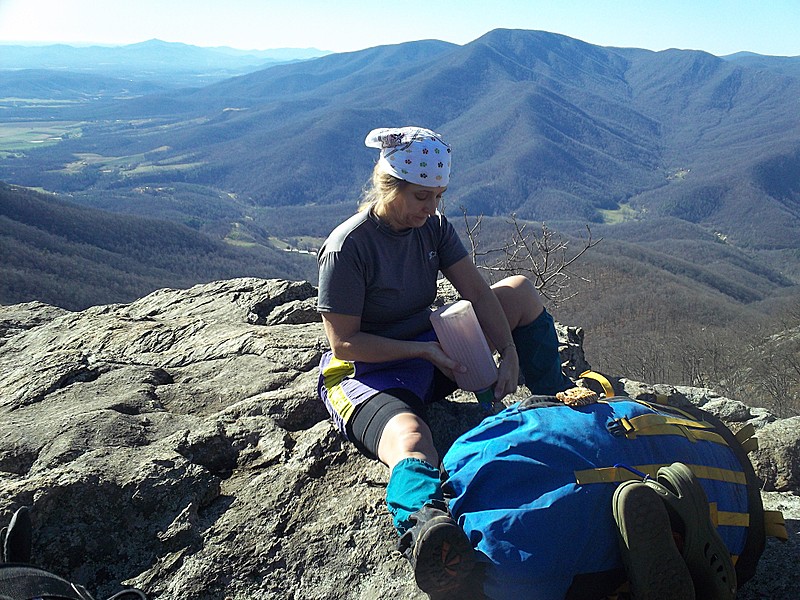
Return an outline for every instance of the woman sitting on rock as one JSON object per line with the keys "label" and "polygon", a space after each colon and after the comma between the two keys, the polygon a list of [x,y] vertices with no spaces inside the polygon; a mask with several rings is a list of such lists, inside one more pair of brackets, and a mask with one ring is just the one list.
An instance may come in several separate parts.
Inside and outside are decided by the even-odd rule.
{"label": "woman sitting on rock", "polygon": [[452,519],[443,500],[438,468],[440,460],[424,418],[425,404],[444,398],[456,389],[451,374],[465,369],[444,353],[429,322],[440,271],[464,299],[471,301],[490,346],[500,354],[499,374],[494,392],[496,402],[516,390],[520,371],[532,394],[554,394],[573,385],[562,372],[554,323],[530,280],[520,276],[510,277],[490,287],[480,275],[454,229],[437,208],[450,180],[451,149],[438,133],[418,127],[375,129],[366,138],[365,144],[381,151],[360,211],[333,230],[319,252],[319,310],[332,351],[325,354],[320,363],[319,394],[339,430],[366,456],[382,461],[391,471],[385,499],[400,539],[399,547],[410,560],[420,589],[434,595],[454,589],[469,574],[473,564],[472,545]]}

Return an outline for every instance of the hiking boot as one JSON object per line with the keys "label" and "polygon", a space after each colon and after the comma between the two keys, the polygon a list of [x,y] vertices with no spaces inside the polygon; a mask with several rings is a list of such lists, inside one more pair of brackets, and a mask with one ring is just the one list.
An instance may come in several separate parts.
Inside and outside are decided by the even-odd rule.
{"label": "hiking boot", "polygon": [[619,544],[633,597],[637,600],[695,600],[695,592],[690,572],[674,541],[668,512],[659,495],[652,489],[640,481],[627,481],[617,486],[612,501],[614,518],[617,524]]}
{"label": "hiking boot", "polygon": [[736,575],[729,551],[710,519],[708,500],[706,494],[689,467],[681,463],[674,463],[670,466],[660,468],[655,480],[649,479],[644,483],[655,491],[665,504],[673,523],[673,528],[685,539],[681,553],[693,578],[698,597],[704,600],[731,600],[736,597],[737,586]]}
{"label": "hiking boot", "polygon": [[32,541],[32,525],[28,507],[23,506],[18,509],[12,517],[7,529],[4,527],[2,545],[3,543],[1,562],[16,563],[29,563],[31,559]]}
{"label": "hiking boot", "polygon": [[428,600],[489,600],[483,591],[483,585],[484,583],[483,570],[477,560],[474,567],[465,579],[461,580],[457,586],[453,589],[442,592],[427,593]]}
{"label": "hiking boot", "polygon": [[398,543],[398,549],[410,561],[418,588],[437,599],[447,598],[447,594],[457,592],[461,584],[470,574],[475,564],[474,552],[470,542],[463,530],[454,520],[447,509],[446,504],[440,500],[431,500],[421,509],[412,514],[410,518],[415,524],[402,535]]}

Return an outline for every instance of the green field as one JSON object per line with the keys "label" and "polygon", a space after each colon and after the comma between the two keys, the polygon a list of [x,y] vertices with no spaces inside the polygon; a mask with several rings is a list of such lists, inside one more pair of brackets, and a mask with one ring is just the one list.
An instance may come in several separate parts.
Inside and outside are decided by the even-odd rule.
{"label": "green field", "polygon": [[45,145],[54,145],[68,137],[76,137],[82,135],[81,122],[57,121],[21,121],[17,122],[0,122],[0,153],[14,153],[21,152]]}
{"label": "green field", "polygon": [[174,157],[163,161],[153,160],[155,153],[161,148],[153,152],[124,156],[109,156],[93,153],[78,153],[74,155],[76,160],[63,166],[62,171],[68,173],[77,173],[88,167],[98,168],[103,172],[114,173],[121,177],[133,177],[138,175],[162,172],[170,172],[183,171],[203,166],[204,162],[181,162],[184,157]]}
{"label": "green field", "polygon": [[621,203],[618,209],[614,210],[602,209],[597,211],[602,215],[604,224],[617,224],[628,221],[635,220],[638,216],[638,212],[627,204]]}
{"label": "green field", "polygon": [[77,100],[54,99],[42,98],[29,98],[5,97],[0,99],[0,108],[54,108],[78,104]]}

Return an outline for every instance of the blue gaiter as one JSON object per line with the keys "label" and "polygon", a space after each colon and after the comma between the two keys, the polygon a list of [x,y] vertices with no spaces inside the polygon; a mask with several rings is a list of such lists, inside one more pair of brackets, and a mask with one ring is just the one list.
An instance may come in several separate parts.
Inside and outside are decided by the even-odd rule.
{"label": "blue gaiter", "polygon": [[424,506],[426,502],[434,499],[443,500],[439,471],[427,462],[416,458],[406,458],[397,463],[391,471],[389,482],[386,489],[386,501],[388,509],[393,519],[393,524],[399,535],[405,533],[413,524],[409,517]]}
{"label": "blue gaiter", "polygon": [[526,386],[533,395],[554,395],[558,392],[568,389],[574,386],[571,380],[562,373],[558,339],[553,318],[547,311],[543,311],[532,323],[518,327],[511,332],[519,356],[520,370],[524,377]]}

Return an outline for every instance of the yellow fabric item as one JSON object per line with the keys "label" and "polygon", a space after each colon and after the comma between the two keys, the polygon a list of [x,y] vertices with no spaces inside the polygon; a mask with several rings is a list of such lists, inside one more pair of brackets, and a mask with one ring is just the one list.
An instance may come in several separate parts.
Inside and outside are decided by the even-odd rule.
{"label": "yellow fabric item", "polygon": [[339,384],[346,378],[354,376],[355,372],[355,366],[353,362],[341,360],[333,357],[323,371],[323,381],[328,393],[328,397],[333,407],[346,423],[352,415],[354,407],[342,389]]}
{"label": "yellow fabric item", "polygon": [[660,394],[656,396],[658,403],[653,403],[638,399],[634,399],[634,401],[656,411],[667,411],[679,414],[689,420],[698,422],[692,414],[668,403],[668,397]]}
{"label": "yellow fabric item", "polygon": [[[717,511],[717,502],[711,502],[709,506],[710,519],[716,529],[721,525],[749,526],[749,515],[741,513],[729,513],[722,511]],[[730,554],[732,562],[735,565],[739,558],[739,555]],[[727,521],[742,521],[741,516],[745,517],[744,522],[724,522]],[[737,517],[730,517],[727,515],[737,515]]]}
{"label": "yellow fabric item", "polygon": [[713,425],[706,422],[695,419],[689,419],[658,414],[644,414],[629,419],[635,429],[650,427],[656,425],[680,425],[697,429],[713,429]]}
{"label": "yellow fabric item", "polygon": [[663,426],[653,427],[641,432],[636,432],[636,435],[681,435],[691,441],[704,440],[723,445],[728,445],[722,436],[714,432],[698,430],[681,426],[665,425]]}
{"label": "yellow fabric item", "polygon": [[787,530],[785,526],[785,521],[783,515],[780,511],[769,511],[765,510],[764,515],[765,533],[769,536],[774,537],[784,542],[788,541],[789,538]]}
{"label": "yellow fabric item", "polygon": [[736,439],[739,441],[743,449],[747,454],[758,449],[758,440],[755,436],[755,429],[752,424],[748,423],[738,431],[735,434]]}
{"label": "yellow fabric item", "polygon": [[724,511],[718,511],[718,525],[723,526],[730,526],[749,527],[750,523],[750,515],[747,513],[730,512]]}
{"label": "yellow fabric item", "polygon": [[715,526],[731,526],[748,527],[750,523],[750,517],[749,513],[744,513],[725,511],[719,511],[718,506],[716,502],[709,502],[709,509],[711,520]]}
{"label": "yellow fabric item", "polygon": [[739,442],[744,443],[748,439],[752,438],[755,433],[755,428],[752,423],[748,423],[740,429],[734,434],[736,438]]}
{"label": "yellow fabric item", "polygon": [[754,437],[746,440],[745,442],[741,443],[741,447],[742,447],[745,453],[750,453],[754,451],[758,450],[759,445],[758,444],[758,439]]}
{"label": "yellow fabric item", "polygon": [[667,405],[669,405],[669,398],[667,395],[663,394],[656,394],[656,400],[658,404]]}

